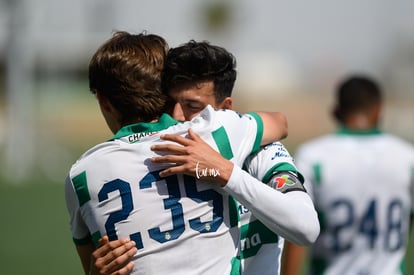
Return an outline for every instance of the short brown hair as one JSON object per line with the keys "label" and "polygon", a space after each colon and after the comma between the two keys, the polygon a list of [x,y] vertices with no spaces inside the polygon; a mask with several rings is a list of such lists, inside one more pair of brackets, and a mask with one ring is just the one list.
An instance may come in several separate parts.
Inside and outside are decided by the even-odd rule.
{"label": "short brown hair", "polygon": [[90,89],[94,94],[97,90],[101,94],[109,99],[111,103],[118,111],[122,115],[120,123],[125,124],[140,121],[148,122],[159,117],[164,111],[166,99],[161,90],[161,75],[164,64],[164,60],[168,50],[168,45],[162,37],[152,34],[141,33],[139,34],[132,34],[123,31],[115,32],[110,39],[100,46],[92,58],[89,65],[89,85]]}

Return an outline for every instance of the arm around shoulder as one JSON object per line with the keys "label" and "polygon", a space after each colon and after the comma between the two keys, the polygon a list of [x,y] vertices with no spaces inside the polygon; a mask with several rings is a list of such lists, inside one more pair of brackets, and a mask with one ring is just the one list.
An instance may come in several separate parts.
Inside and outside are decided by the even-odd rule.
{"label": "arm around shoulder", "polygon": [[261,117],[263,124],[263,132],[262,145],[264,145],[276,141],[282,140],[288,136],[288,125],[286,116],[280,112],[255,112]]}

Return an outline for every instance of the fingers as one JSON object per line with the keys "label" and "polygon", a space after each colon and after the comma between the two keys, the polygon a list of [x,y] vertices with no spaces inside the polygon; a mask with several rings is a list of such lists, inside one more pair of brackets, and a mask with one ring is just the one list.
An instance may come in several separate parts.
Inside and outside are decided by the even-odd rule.
{"label": "fingers", "polygon": [[105,256],[108,252],[112,250],[122,246],[130,241],[128,238],[124,238],[117,240],[116,240],[109,242],[109,240],[107,236],[105,236],[101,238],[98,243],[98,248],[91,254],[96,258]]}
{"label": "fingers", "polygon": [[198,134],[194,132],[190,127],[188,130],[188,138],[179,135],[171,134],[165,134],[161,136],[161,139],[164,140],[174,142],[179,144],[181,145],[171,144],[172,143],[166,144],[157,144],[152,146],[151,149],[153,151],[167,151],[171,153],[182,154],[187,154],[186,147],[196,144],[193,142],[200,142],[205,143]]}
{"label": "fingers", "polygon": [[151,146],[151,151],[167,152],[181,155],[186,154],[186,148],[180,145],[168,144],[158,144]]}
{"label": "fingers", "polygon": [[134,262],[132,261],[127,264],[127,265],[120,269],[110,274],[113,275],[123,275],[130,274],[130,273],[132,270],[134,266]]}
{"label": "fingers", "polygon": [[168,168],[167,168],[158,174],[162,177],[166,177],[175,174],[183,173],[189,175],[193,175],[195,170],[196,162],[192,161],[188,156],[183,156],[165,155],[167,156],[154,157],[150,159],[154,163],[164,163],[173,164],[175,165]]}
{"label": "fingers", "polygon": [[170,155],[167,155],[163,156],[159,156],[151,158],[151,161],[154,163],[166,163],[178,165],[178,164],[182,164],[188,162],[189,162],[188,157],[184,156]]}
{"label": "fingers", "polygon": [[175,174],[182,174],[180,173],[186,174],[192,176],[194,176],[194,172],[192,167],[190,167],[187,165],[183,165],[179,166],[173,166],[169,168],[163,170],[159,172],[159,175],[162,177],[166,177]]}
{"label": "fingers", "polygon": [[134,242],[130,242],[134,244],[133,245],[132,247],[125,246],[125,250],[121,251],[120,252],[119,248],[115,251],[113,251],[114,255],[118,255],[110,263],[106,265],[106,272],[111,274],[125,274],[130,271],[131,271],[134,265],[134,263],[132,260],[133,256],[137,253],[137,249]]}
{"label": "fingers", "polygon": [[153,151],[165,152],[168,154],[151,158],[152,163],[167,164],[175,165],[164,170],[158,174],[162,177],[166,177],[175,174],[182,173],[194,176],[195,171],[200,155],[203,156],[205,145],[201,144],[205,143],[198,134],[196,134],[190,127],[188,130],[188,138],[177,135],[167,134],[160,137],[164,140],[179,143],[180,145],[168,143],[169,144],[158,144],[151,147]]}
{"label": "fingers", "polygon": [[199,141],[205,142],[203,141],[205,140],[201,140],[203,139],[195,132],[194,131],[192,128],[189,128],[188,131],[189,138],[193,140],[198,142]]}
{"label": "fingers", "polygon": [[184,146],[191,144],[191,140],[185,137],[179,135],[173,134],[165,134],[160,137],[163,141],[164,140],[175,142]]}
{"label": "fingers", "polygon": [[138,251],[135,245],[135,242],[128,239],[122,239],[109,242],[107,238],[103,237],[99,242],[100,247],[99,247],[92,253],[92,257],[94,260],[94,269],[99,272],[95,274],[125,274],[130,271],[133,267],[133,261],[131,265],[132,258]]}
{"label": "fingers", "polygon": [[99,239],[98,243],[98,247],[101,247],[107,243],[109,243],[109,239],[108,236],[104,235],[106,236],[104,236],[100,239]]}

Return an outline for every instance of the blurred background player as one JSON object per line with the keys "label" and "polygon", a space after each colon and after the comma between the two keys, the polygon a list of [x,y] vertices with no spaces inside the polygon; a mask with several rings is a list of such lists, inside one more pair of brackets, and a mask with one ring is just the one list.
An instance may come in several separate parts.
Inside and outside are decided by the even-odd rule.
{"label": "blurred background player", "polygon": [[[251,157],[245,164],[249,173],[259,180],[251,181],[252,177],[247,174],[237,182],[246,181],[250,182],[247,186],[257,190],[263,190],[267,195],[258,197],[259,192],[248,200],[244,200],[237,205],[240,218],[239,226],[241,230],[241,252],[240,257],[242,274],[279,274],[280,266],[280,257],[284,241],[283,237],[303,245],[308,245],[314,241],[319,231],[319,226],[312,202],[302,186],[302,179],[293,163],[292,159],[288,152],[279,141],[265,146],[258,155]],[[176,103],[172,112],[175,118],[181,120],[190,120],[209,104],[216,109],[232,109],[232,100],[231,95],[236,75],[234,57],[223,48],[212,45],[206,42],[199,42],[191,41],[169,51],[164,71],[163,84],[164,88]],[[157,149],[180,155],[179,158],[165,157],[166,162],[180,163],[178,167],[170,168],[167,175],[178,173],[194,174],[194,161],[205,158],[204,166],[213,167],[217,164],[214,159],[209,158],[214,151],[200,139],[195,137],[188,154],[184,156],[180,145],[176,148],[157,146]],[[227,190],[237,198],[243,198],[242,193],[249,194],[255,193],[245,189],[240,189],[235,190]],[[106,262],[111,266],[113,261],[122,262],[128,258],[124,255],[116,253],[119,257],[108,262],[108,253],[103,253],[102,258],[106,257]],[[127,251],[120,242],[120,246],[114,248],[118,251]],[[106,251],[110,250],[104,245],[101,249]],[[189,147],[187,142],[180,144]]]}
{"label": "blurred background player", "polygon": [[[362,75],[355,75],[348,78],[339,84],[336,93],[336,105],[332,114],[339,127],[336,133],[324,136],[308,142],[298,148],[295,163],[305,177],[305,186],[312,191],[314,202],[320,218],[321,232],[317,240],[310,250],[310,274],[354,275],[383,274],[404,274],[404,257],[408,243],[413,201],[414,167],[414,147],[407,142],[380,130],[380,122],[383,98],[381,87],[372,78]],[[284,275],[296,275],[306,256],[306,249],[293,245],[287,245],[284,256],[285,262],[283,267]]]}

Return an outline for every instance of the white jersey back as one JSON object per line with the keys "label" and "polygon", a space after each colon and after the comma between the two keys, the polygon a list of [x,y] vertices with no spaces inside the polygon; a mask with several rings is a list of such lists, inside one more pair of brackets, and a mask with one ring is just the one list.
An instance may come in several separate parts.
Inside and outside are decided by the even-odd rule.
{"label": "white jersey back", "polygon": [[[241,270],[243,275],[256,274],[266,275],[267,274],[280,274],[280,261],[284,243],[284,239],[274,233],[252,215],[249,209],[245,208],[242,204],[238,203],[238,207],[240,218],[240,222],[239,226],[241,231],[241,251],[240,255],[241,263]],[[265,146],[256,154],[251,156],[246,160],[245,165],[247,172],[254,177],[265,183],[269,182],[274,174],[283,171],[290,171],[297,172],[291,156],[281,142],[275,142]]]}
{"label": "white jersey back", "polygon": [[305,187],[313,191],[314,203],[319,215],[321,226],[321,234],[312,248],[312,263],[311,268],[315,274],[359,274],[363,275],[374,274],[402,274],[401,269],[409,235],[409,222],[412,209],[413,195],[414,152],[413,146],[391,135],[381,133],[377,131],[358,135],[348,131],[343,131],[336,134],[323,137],[307,143],[298,149],[295,162],[298,168],[306,178]]}
{"label": "white jersey back", "polygon": [[112,140],[96,146],[84,154],[71,168],[66,184],[66,199],[71,218],[71,230],[75,241],[79,243],[91,237],[95,240],[106,233],[112,241],[121,237],[129,237],[137,243],[138,251],[134,258],[135,266],[132,274],[230,274],[233,264],[240,264],[235,260],[239,239],[236,209],[228,195],[219,186],[189,176],[177,175],[161,178],[157,173],[166,167],[151,163],[150,158],[157,155],[149,149],[154,143],[163,142],[159,138],[161,134],[170,133],[185,135],[189,127],[193,128],[202,138],[227,158],[241,165],[246,157],[259,148],[262,130],[261,123],[256,123],[257,115],[241,115],[232,111],[214,111],[209,106],[201,115],[189,122],[168,127],[176,122],[168,116],[163,116],[158,123],[141,123],[122,128]]}

